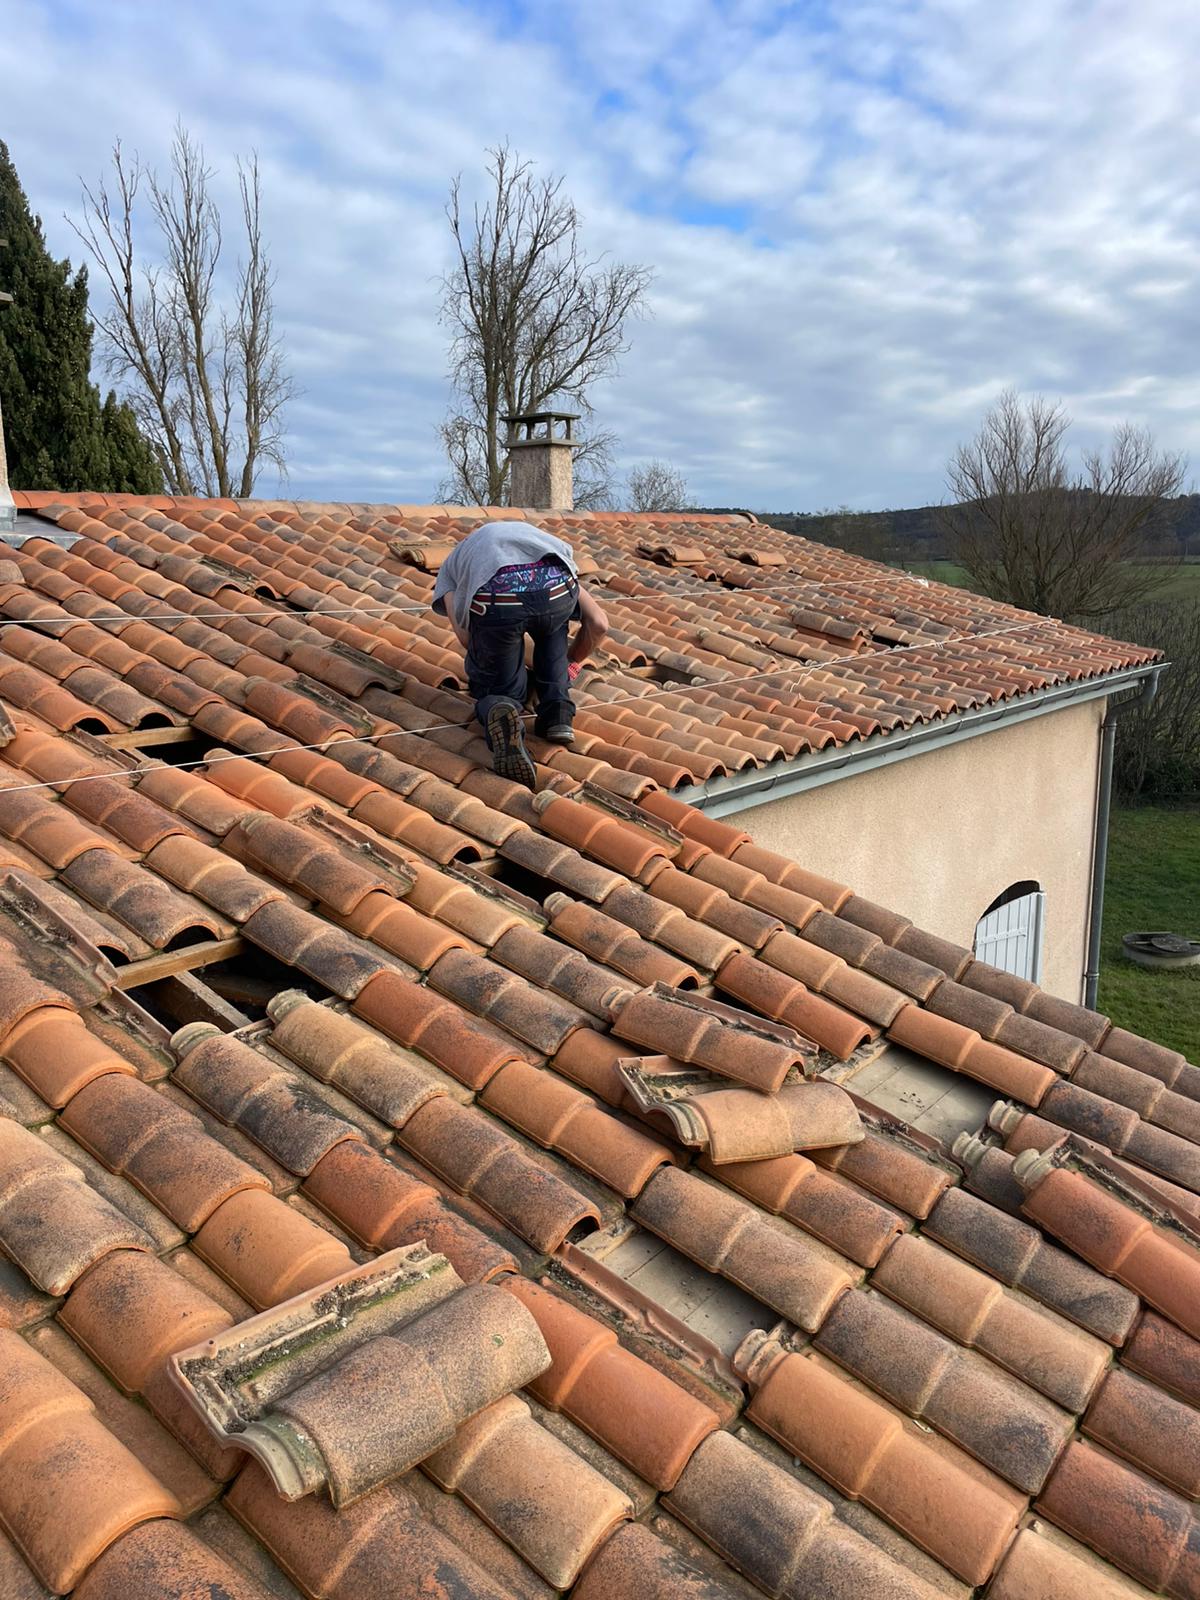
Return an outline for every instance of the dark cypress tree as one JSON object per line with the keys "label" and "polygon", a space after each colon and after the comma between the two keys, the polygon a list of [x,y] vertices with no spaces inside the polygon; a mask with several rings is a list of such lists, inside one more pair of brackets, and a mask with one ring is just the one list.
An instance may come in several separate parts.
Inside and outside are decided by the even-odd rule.
{"label": "dark cypress tree", "polygon": [[68,260],[56,261],[47,250],[39,219],[31,212],[5,144],[0,141],[0,238],[8,240],[8,248],[0,251],[0,283],[13,297],[12,304],[0,307],[0,394],[10,482],[14,488],[161,493],[162,477],[149,443],[139,434],[132,412],[111,393],[103,405],[98,388],[90,381],[92,326],[87,315],[87,275],[84,266],[73,273]]}

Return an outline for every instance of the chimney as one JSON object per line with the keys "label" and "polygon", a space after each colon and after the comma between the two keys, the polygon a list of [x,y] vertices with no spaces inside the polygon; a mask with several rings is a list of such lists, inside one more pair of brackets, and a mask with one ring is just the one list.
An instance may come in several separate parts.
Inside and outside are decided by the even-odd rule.
{"label": "chimney", "polygon": [[[0,411],[0,535],[15,528],[16,508],[9,486],[3,428],[3,417]],[[12,304],[12,295],[0,291],[0,306]],[[6,249],[9,241],[5,238],[0,238],[0,249]]]}
{"label": "chimney", "polygon": [[509,501],[512,506],[532,509],[573,510],[572,458],[576,445],[572,432],[572,424],[580,418],[578,413],[547,412],[504,417],[507,428],[506,446],[510,460]]}

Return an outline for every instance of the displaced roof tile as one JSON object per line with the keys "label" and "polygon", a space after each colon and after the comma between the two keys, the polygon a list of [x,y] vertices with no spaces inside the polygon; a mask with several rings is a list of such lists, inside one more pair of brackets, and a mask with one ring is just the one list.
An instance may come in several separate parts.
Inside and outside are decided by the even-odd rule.
{"label": "displaced roof tile", "polygon": [[408,1469],[448,1443],[461,1423],[534,1379],[549,1366],[549,1353],[533,1316],[511,1296],[495,1285],[475,1284],[461,1288],[391,1332],[367,1340],[336,1363],[274,1401],[273,1409],[301,1429],[307,1449],[317,1447],[333,1504],[341,1508]]}

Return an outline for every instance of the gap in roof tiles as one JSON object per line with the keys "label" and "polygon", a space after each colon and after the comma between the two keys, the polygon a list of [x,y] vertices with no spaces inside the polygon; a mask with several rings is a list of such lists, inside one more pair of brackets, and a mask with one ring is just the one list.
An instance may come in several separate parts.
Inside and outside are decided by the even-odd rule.
{"label": "gap in roof tiles", "polygon": [[997,1097],[995,1090],[966,1081],[961,1075],[921,1058],[898,1046],[890,1045],[848,1081],[848,1087],[884,1112],[896,1116],[916,1130],[941,1140],[948,1148],[960,1132],[976,1132],[985,1123],[989,1109]]}
{"label": "gap in roof tiles", "polygon": [[751,1329],[772,1327],[779,1321],[778,1315],[730,1283],[703,1269],[650,1233],[639,1229],[604,1258],[604,1265],[633,1288],[649,1298],[697,1334],[718,1347],[723,1354],[730,1357]]}

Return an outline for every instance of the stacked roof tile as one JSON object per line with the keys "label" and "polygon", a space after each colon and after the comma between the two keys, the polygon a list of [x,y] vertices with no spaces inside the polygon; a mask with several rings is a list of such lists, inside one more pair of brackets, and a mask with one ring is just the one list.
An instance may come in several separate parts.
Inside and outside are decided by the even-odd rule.
{"label": "stacked roof tile", "polygon": [[[470,523],[437,512],[24,497],[74,543],[28,539],[0,573],[0,832],[0,1595],[145,1600],[182,1596],[644,1596],[1112,1597],[1152,1591],[1200,1597],[1200,1067],[995,969],[672,797],[673,784],[1149,657],[731,519],[556,521],[613,591],[614,655],[590,675],[577,750],[541,749],[537,797],[489,772],[443,625],[420,610],[441,545]],[[900,1047],[997,1092],[989,1127],[949,1151],[834,1084],[867,1054]],[[620,1266],[664,1247],[694,1295],[733,1308],[720,1327],[686,1319],[656,1278]]]}

